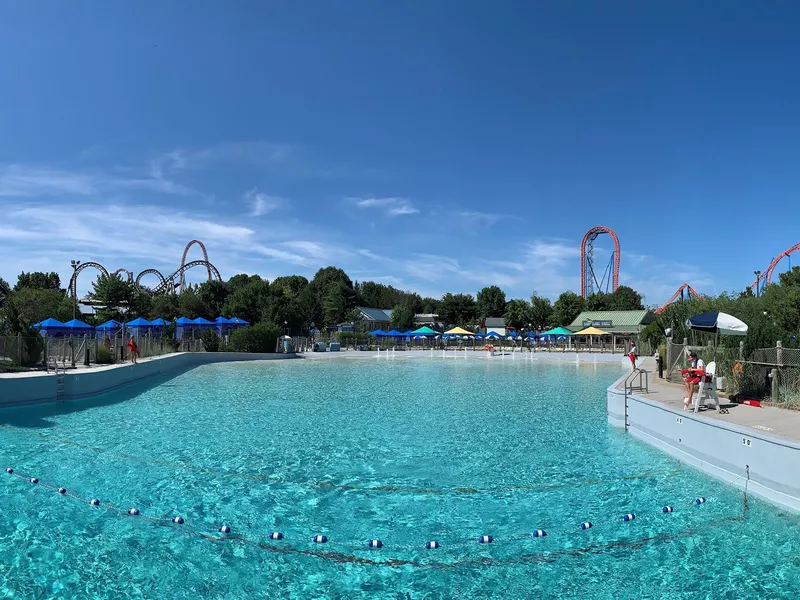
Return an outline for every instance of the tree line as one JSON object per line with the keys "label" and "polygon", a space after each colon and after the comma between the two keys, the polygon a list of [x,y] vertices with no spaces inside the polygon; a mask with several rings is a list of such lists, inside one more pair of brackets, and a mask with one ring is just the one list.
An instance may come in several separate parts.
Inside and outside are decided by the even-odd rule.
{"label": "tree line", "polygon": [[[497,286],[486,286],[475,295],[446,293],[440,298],[422,297],[418,294],[371,281],[355,282],[340,268],[330,266],[319,269],[311,280],[299,275],[281,276],[270,282],[257,275],[238,274],[224,282],[210,281],[188,286],[179,294],[160,294],[154,296],[118,275],[100,275],[93,283],[89,298],[98,304],[93,325],[112,319],[123,321],[139,317],[173,319],[180,316],[213,320],[219,315],[243,318],[252,324],[269,323],[290,334],[297,335],[308,333],[312,328],[332,327],[344,322],[359,322],[359,307],[392,309],[390,326],[401,331],[413,328],[415,315],[421,313],[436,314],[445,326],[460,326],[474,331],[486,318],[503,317],[509,327],[540,330],[553,326],[569,325],[582,310],[625,310],[642,308],[642,297],[633,289],[621,285],[613,294],[597,294],[586,299],[572,292],[564,292],[554,303],[534,292],[529,300],[517,298],[507,300],[505,292]],[[0,296],[6,296],[3,314],[6,325],[22,330],[50,316],[64,322],[73,318],[74,306],[56,273],[22,272],[13,288],[0,279]]]}

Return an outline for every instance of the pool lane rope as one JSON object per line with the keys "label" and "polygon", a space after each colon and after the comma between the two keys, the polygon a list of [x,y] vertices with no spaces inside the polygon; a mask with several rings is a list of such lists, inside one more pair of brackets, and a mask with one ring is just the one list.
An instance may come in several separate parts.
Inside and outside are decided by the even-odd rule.
{"label": "pool lane rope", "polygon": [[[259,540],[245,537],[237,533],[229,523],[222,523],[213,531],[191,527],[183,516],[154,517],[143,514],[138,507],[120,508],[108,502],[102,502],[96,498],[86,498],[71,492],[66,488],[41,482],[37,477],[23,474],[8,466],[6,473],[16,478],[27,481],[33,486],[50,490],[97,509],[104,509],[117,515],[142,519],[150,522],[173,526],[208,539],[220,540],[232,537],[237,540],[255,545],[262,545]],[[460,548],[477,545],[489,545],[498,542],[513,542],[550,536],[554,534],[568,534],[593,529],[600,525],[604,526],[621,523],[630,523],[636,520],[691,510],[707,503],[708,499],[702,496],[696,498],[687,506],[664,505],[660,510],[643,513],[625,513],[601,523],[586,521],[574,525],[535,530],[521,534],[498,538],[487,533],[471,540],[445,544],[449,548]],[[309,541],[313,544],[328,544],[373,550],[380,550],[385,546],[384,542],[377,538],[365,540],[331,540],[325,535],[318,534],[311,536],[298,537],[291,541]],[[419,544],[391,544],[390,548],[435,550],[442,548],[443,544],[437,540],[430,540]],[[275,531],[268,533],[268,539],[272,541],[289,540],[283,532]]]}

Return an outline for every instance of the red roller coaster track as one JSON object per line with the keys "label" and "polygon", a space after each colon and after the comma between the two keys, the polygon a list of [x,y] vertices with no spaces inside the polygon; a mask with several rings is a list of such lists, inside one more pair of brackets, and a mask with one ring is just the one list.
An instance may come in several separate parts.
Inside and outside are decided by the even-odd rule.
{"label": "red roller coaster track", "polygon": [[773,273],[779,262],[784,258],[795,252],[800,251],[800,243],[798,243],[783,252],[774,258],[767,268],[764,270],[757,280],[750,285],[750,289],[754,289],[763,281],[765,286],[771,283]]}
{"label": "red roller coaster track", "polygon": [[610,228],[603,226],[595,226],[586,233],[582,241],[581,248],[581,285],[582,295],[585,299],[589,294],[589,290],[591,283],[589,278],[594,277],[592,249],[594,240],[601,234],[609,234],[613,239],[615,248],[614,253],[612,277],[612,292],[618,288],[619,284],[620,246],[619,240],[615,232]]}
{"label": "red roller coaster track", "polygon": [[677,300],[679,296],[683,297],[685,290],[689,296],[698,300],[702,300],[702,296],[691,287],[688,283],[685,283],[680,286],[670,299],[663,305],[654,311],[655,314],[660,314],[671,304]]}

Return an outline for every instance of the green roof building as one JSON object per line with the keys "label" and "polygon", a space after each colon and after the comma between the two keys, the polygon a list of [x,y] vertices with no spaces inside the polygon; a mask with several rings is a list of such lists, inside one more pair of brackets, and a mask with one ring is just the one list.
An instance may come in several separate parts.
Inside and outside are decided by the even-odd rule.
{"label": "green roof building", "polygon": [[594,327],[616,335],[635,335],[641,332],[646,326],[655,321],[655,317],[651,310],[634,310],[632,311],[583,311],[568,327],[571,331],[575,332],[588,327]]}

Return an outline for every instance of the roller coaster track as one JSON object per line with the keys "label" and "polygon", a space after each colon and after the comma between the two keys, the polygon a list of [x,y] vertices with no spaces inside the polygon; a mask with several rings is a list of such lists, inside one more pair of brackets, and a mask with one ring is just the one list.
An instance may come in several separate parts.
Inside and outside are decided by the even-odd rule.
{"label": "roller coaster track", "polygon": [[612,288],[614,292],[619,286],[620,247],[619,240],[615,232],[610,228],[603,226],[595,226],[586,233],[581,244],[581,287],[583,299],[600,289],[594,290],[595,283],[599,287],[602,282],[598,283],[596,277],[594,269],[593,243],[600,234],[608,234],[613,238],[615,249],[612,257],[613,265],[611,268]]}
{"label": "roller coaster track", "polygon": [[77,298],[77,278],[80,273],[87,268],[93,268],[99,271],[102,275],[109,276],[108,272],[104,266],[97,262],[89,261],[90,262],[81,263],[74,271],[69,283],[69,291],[72,298]]}
{"label": "roller coaster track", "polygon": [[[222,281],[221,275],[213,264],[205,260],[197,260],[182,264],[180,268],[166,278],[164,282],[152,290],[153,295],[173,291],[169,288],[171,282],[175,288],[174,280],[179,277],[181,282],[185,282],[184,276],[186,271],[194,267],[201,266],[206,267],[209,273],[209,281],[213,280]],[[179,283],[182,292],[184,288],[184,283]]]}
{"label": "roller coaster track", "polygon": [[135,279],[134,283],[137,289],[148,289],[141,285],[141,281],[144,276],[151,275],[155,275],[159,278],[159,283],[157,287],[167,287],[167,281],[161,272],[156,269],[146,269],[137,275]]}
{"label": "roller coaster track", "polygon": [[[185,271],[186,261],[189,249],[195,244],[199,246],[203,255],[203,260],[208,268],[208,280],[212,281],[212,268],[214,268],[209,261],[207,252],[204,244],[200,241],[195,239],[190,241],[185,248],[182,257],[180,269],[175,273],[180,272],[180,290],[183,291],[185,284],[185,279],[184,275]],[[219,280],[219,275],[217,272],[217,277]]]}
{"label": "roller coaster track", "polygon": [[128,282],[132,282],[133,280],[133,273],[127,269],[121,268],[113,272],[113,275],[117,276],[121,273],[126,273]]}
{"label": "roller coaster track", "polygon": [[754,282],[750,285],[750,289],[756,289],[762,282],[766,285],[769,285],[772,281],[772,275],[779,262],[784,258],[795,252],[800,251],[800,243],[799,243],[792,246],[774,258],[769,265]]}
{"label": "roller coaster track", "polygon": [[674,303],[679,297],[684,298],[684,293],[690,297],[699,300],[703,297],[691,287],[688,283],[685,283],[680,286],[670,299],[663,305],[654,311],[655,314],[659,314],[666,310],[670,304]]}
{"label": "roller coaster track", "polygon": [[[215,266],[209,261],[206,249],[203,243],[198,240],[193,240],[185,247],[182,257],[181,266],[166,278],[158,269],[145,269],[134,278],[133,273],[127,269],[121,268],[113,272],[114,277],[126,273],[127,281],[132,283],[136,289],[146,291],[152,295],[184,289],[185,285],[185,273],[190,269],[196,267],[204,267],[208,273],[208,280],[222,281],[221,275]],[[100,263],[89,261],[79,265],[75,270],[69,282],[69,292],[72,298],[77,298],[77,278],[80,273],[87,268],[93,268],[99,271],[102,275],[109,276],[108,270]],[[186,257],[190,248],[194,244],[199,245],[203,253],[204,259],[186,262]],[[159,281],[156,287],[151,289],[142,285],[142,279],[148,275],[155,275]],[[4,293],[0,291],[0,297]]]}

